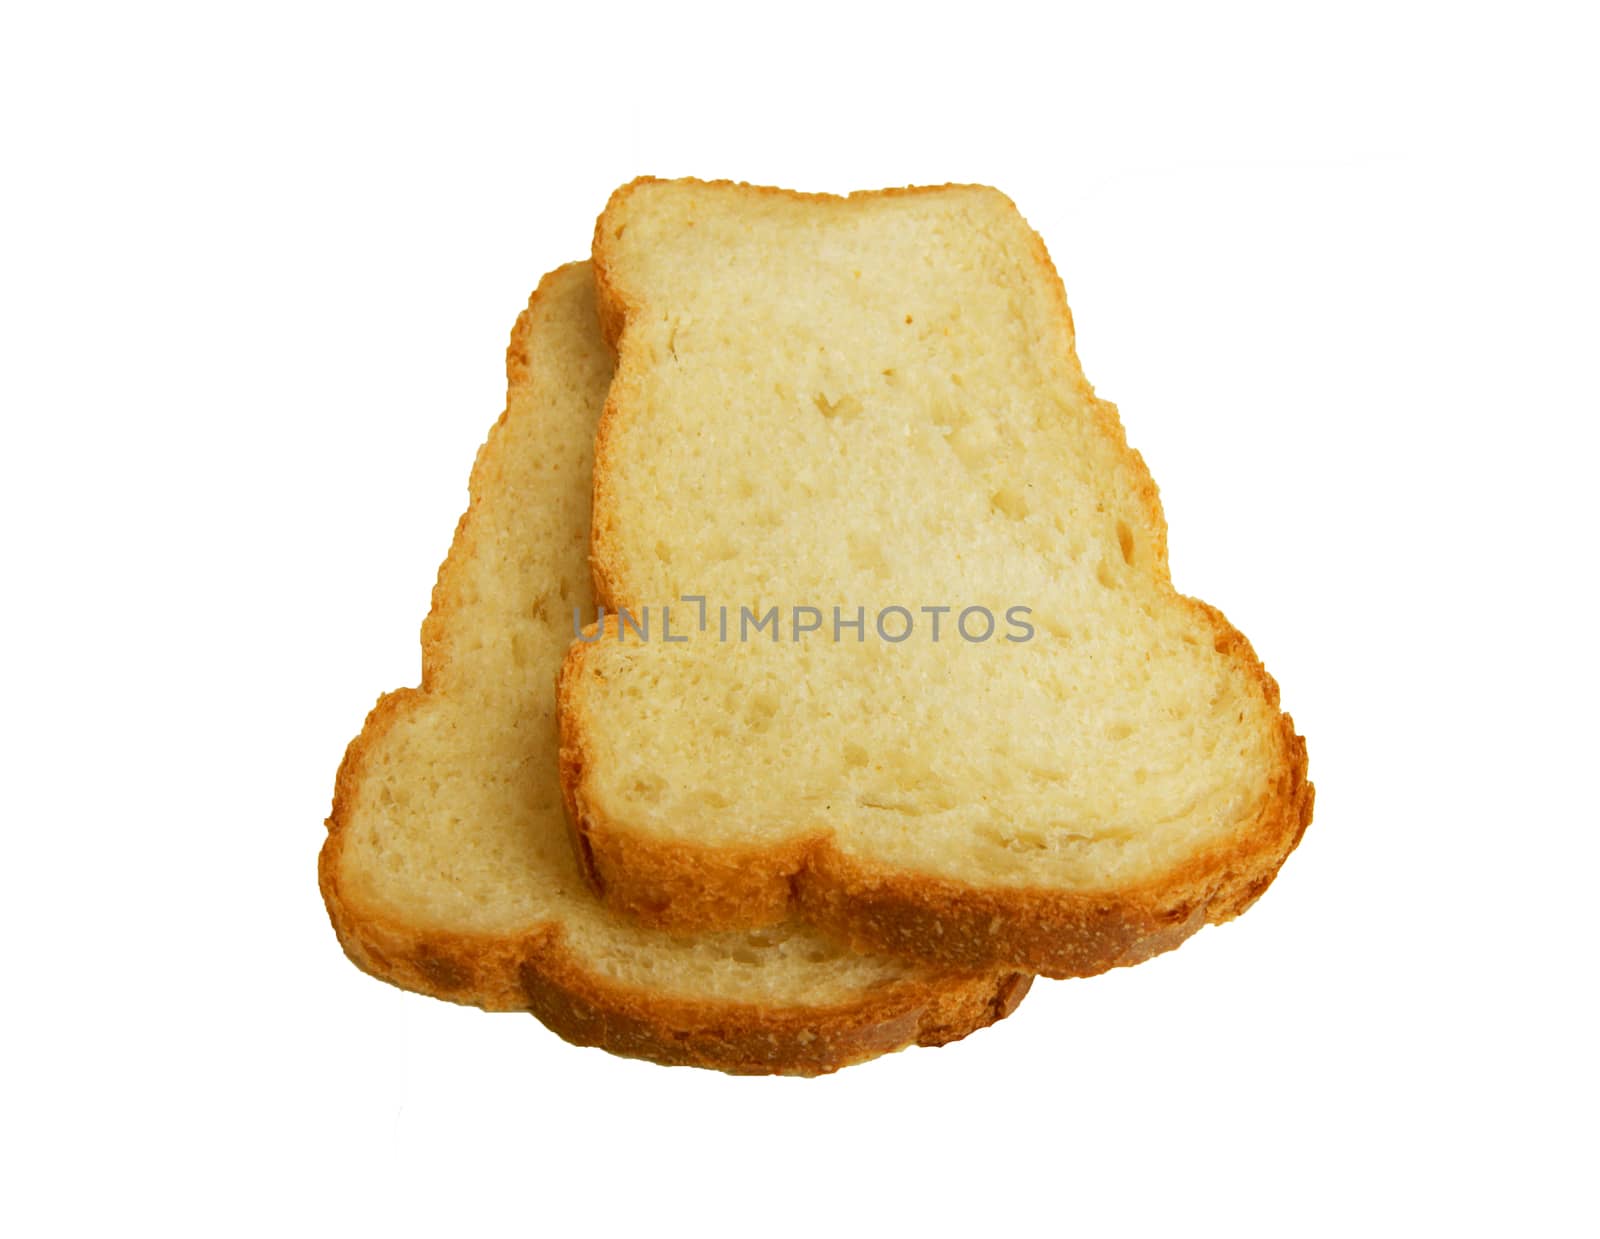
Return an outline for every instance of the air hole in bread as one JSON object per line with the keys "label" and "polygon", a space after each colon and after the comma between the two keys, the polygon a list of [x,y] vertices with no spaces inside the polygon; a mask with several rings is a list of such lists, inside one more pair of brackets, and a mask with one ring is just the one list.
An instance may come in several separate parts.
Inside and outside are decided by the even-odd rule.
{"label": "air hole in bread", "polygon": [[1020,521],[1026,518],[1029,512],[1028,505],[1020,490],[1012,487],[1003,487],[992,494],[990,498],[991,508],[1012,520]]}
{"label": "air hole in bread", "polygon": [[659,803],[665,789],[665,782],[661,777],[654,775],[644,775],[635,778],[632,782],[630,788],[630,793],[645,802],[652,804]]}
{"label": "air hole in bread", "polygon": [[1050,840],[1040,833],[1015,827],[1003,830],[991,827],[979,828],[978,834],[993,844],[1010,851],[1027,853],[1050,850]]}
{"label": "air hole in bread", "polygon": [[887,791],[880,791],[861,795],[856,798],[857,804],[864,808],[877,809],[909,816],[921,816],[924,810],[915,800]]}
{"label": "air hole in bread", "polygon": [[1123,560],[1127,565],[1132,565],[1134,559],[1135,545],[1132,530],[1126,522],[1119,520],[1116,525],[1117,537]]}
{"label": "air hole in bread", "polygon": [[1072,636],[1071,626],[1055,614],[1044,614],[1035,616],[1041,627],[1053,637],[1060,639],[1068,639]]}
{"label": "air hole in bread", "polygon": [[775,692],[763,691],[752,696],[746,715],[747,724],[753,731],[764,732],[770,726],[779,709],[779,698]]}
{"label": "air hole in bread", "polygon": [[882,577],[888,574],[888,562],[879,544],[876,540],[860,535],[852,534],[849,543],[849,552],[852,565],[858,569]]}
{"label": "air hole in bread", "polygon": [[929,399],[930,419],[933,424],[945,430],[947,434],[959,430],[971,420],[969,414],[953,400],[944,397],[934,396]]}
{"label": "air hole in bread", "polygon": [[975,472],[982,470],[993,457],[1001,445],[999,436],[992,424],[986,420],[971,420],[962,424],[949,435],[949,441],[959,460],[969,469]]}
{"label": "air hole in bread", "polygon": [[813,399],[815,405],[825,418],[846,422],[852,420],[862,412],[861,402],[851,395],[844,395],[835,400],[831,400],[823,393],[817,393]]}
{"label": "air hole in bread", "polygon": [[1064,769],[1024,762],[1019,766],[1029,777],[1036,781],[1046,783],[1063,783],[1068,781],[1069,775]]}

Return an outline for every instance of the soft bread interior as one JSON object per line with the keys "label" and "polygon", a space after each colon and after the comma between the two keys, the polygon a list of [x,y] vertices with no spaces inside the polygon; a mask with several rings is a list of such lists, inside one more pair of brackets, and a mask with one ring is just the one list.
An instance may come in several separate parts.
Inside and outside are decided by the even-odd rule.
{"label": "soft bread interior", "polygon": [[[1004,196],[983,188],[823,202],[732,187],[655,182],[618,196],[596,236],[608,293],[627,314],[596,489],[595,566],[607,601],[641,610],[670,605],[676,632],[692,627],[688,594],[731,609],[780,607],[781,640],[601,641],[586,648],[567,723],[587,752],[581,798],[599,820],[652,837],[732,847],[819,834],[853,857],[980,885],[1125,888],[1165,872],[1252,821],[1288,760],[1274,687],[1240,637],[1212,610],[1178,595],[1168,579],[1163,518],[1147,470],[1079,371],[1064,295],[1039,241]],[[866,634],[791,636],[796,605],[866,610]],[[994,639],[973,645],[953,631],[960,609],[982,605],[998,619]],[[872,617],[894,604],[916,617],[916,635],[896,645],[877,637]],[[1004,615],[1014,606],[1029,607],[1032,640],[1009,643]],[[947,607],[938,644],[922,607]]]}

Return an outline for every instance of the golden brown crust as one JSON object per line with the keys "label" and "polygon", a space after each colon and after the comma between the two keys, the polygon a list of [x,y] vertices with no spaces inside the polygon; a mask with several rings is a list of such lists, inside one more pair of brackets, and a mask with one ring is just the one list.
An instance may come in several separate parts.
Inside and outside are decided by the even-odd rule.
{"label": "golden brown crust", "polygon": [[529,1011],[567,1041],[670,1065],[702,1066],[740,1074],[822,1074],[913,1044],[936,1047],[1010,1015],[1026,993],[1032,978],[1022,973],[988,971],[892,984],[851,1003],[826,1007],[773,1008],[752,1004],[688,1000],[613,982],[588,968],[566,947],[559,924],[540,925],[523,934],[498,936],[431,930],[352,901],[340,878],[340,853],[359,790],[365,759],[390,727],[427,700],[422,692],[409,688],[382,697],[348,750],[339,771],[328,837],[319,858],[319,883],[335,932],[348,957],[365,972],[408,990],[493,1011]]}
{"label": "golden brown crust", "polygon": [[[341,858],[362,791],[367,764],[389,730],[427,702],[443,667],[445,625],[460,603],[459,564],[471,549],[479,483],[495,465],[493,433],[473,471],[472,496],[433,591],[432,609],[423,626],[423,688],[393,691],[379,700],[339,764],[327,836],[318,861],[319,884],[336,936],[349,958],[365,972],[405,989],[493,1011],[528,1011],[569,1042],[671,1065],[695,1065],[736,1073],[822,1074],[905,1046],[946,1044],[1009,1014],[1025,995],[1032,977],[1006,970],[933,972],[871,990],[855,1002],[823,1007],[772,1008],[753,1003],[690,1000],[616,982],[589,968],[565,943],[561,925],[554,921],[502,936],[431,929],[363,901],[344,879]],[[508,378],[512,386],[527,379],[529,317],[556,272],[545,278],[516,324],[507,353]]]}
{"label": "golden brown crust", "polygon": [[[825,835],[730,852],[689,843],[643,839],[607,819],[583,794],[586,735],[571,698],[590,645],[574,644],[561,675],[562,785],[573,836],[587,876],[609,906],[651,924],[680,930],[755,926],[795,913],[852,945],[956,967],[1012,966],[1054,977],[1086,976],[1143,960],[1179,945],[1202,926],[1236,917],[1261,895],[1302,837],[1311,817],[1315,788],[1307,781],[1307,748],[1287,714],[1279,714],[1279,762],[1270,790],[1252,819],[1227,841],[1204,850],[1155,882],[1108,892],[1077,893],[1041,888],[980,887],[864,862],[847,856]],[[1149,568],[1169,584],[1166,523],[1155,484],[1140,454],[1129,446],[1115,406],[1096,397],[1077,363],[1071,316],[1062,283],[1040,237],[1032,232],[1035,257],[1047,273],[1079,383],[1104,432],[1128,459],[1138,480],[1152,553]],[[622,590],[603,534],[611,446],[622,410],[618,382],[613,382],[597,436],[592,557],[597,599],[610,608],[641,604]],[[649,177],[618,189],[596,227],[594,262],[602,320],[619,356],[618,381],[626,381],[626,322],[637,308],[616,285],[607,256],[611,211]],[[1178,596],[1180,604],[1197,608],[1213,624],[1217,651],[1229,655],[1275,707],[1279,691],[1245,638],[1215,607]],[[863,197],[939,192],[952,186],[869,191],[845,198],[742,185],[755,193],[842,204]]]}
{"label": "golden brown crust", "polygon": [[824,1074],[913,1044],[938,1047],[1009,1015],[1027,992],[1032,978],[1023,973],[988,974],[971,984],[935,986],[895,985],[847,1007],[769,1010],[678,1000],[612,985],[589,973],[558,947],[528,961],[522,970],[528,1008],[563,1039],[665,1064],[708,1067],[736,1074]]}
{"label": "golden brown crust", "polygon": [[[1250,822],[1224,842],[1202,851],[1156,881],[1112,891],[1076,893],[1044,888],[981,887],[865,862],[847,855],[826,835],[731,852],[686,842],[643,839],[609,821],[584,795],[582,783],[587,745],[581,714],[569,704],[591,644],[573,644],[561,673],[562,788],[586,877],[609,906],[650,925],[677,930],[722,929],[770,924],[795,914],[852,946],[959,968],[1010,966],[1057,978],[1093,975],[1174,949],[1205,924],[1224,922],[1240,914],[1263,893],[1310,823],[1315,789],[1307,780],[1307,751],[1288,714],[1278,716],[1282,761],[1269,794]],[[1204,603],[1195,603],[1217,618],[1219,648],[1255,667],[1274,702],[1278,693],[1241,634]]]}

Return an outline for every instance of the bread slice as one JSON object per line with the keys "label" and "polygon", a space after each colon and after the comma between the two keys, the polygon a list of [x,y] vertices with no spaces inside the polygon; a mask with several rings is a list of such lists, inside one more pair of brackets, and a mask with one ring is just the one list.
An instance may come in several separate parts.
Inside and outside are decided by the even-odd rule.
{"label": "bread slice", "polygon": [[[602,320],[621,350],[597,444],[592,557],[599,599],[634,619],[571,649],[562,683],[563,786],[589,879],[612,906],[654,924],[700,928],[763,925],[794,911],[858,945],[964,966],[1003,964],[1056,976],[1085,975],[1145,958],[1243,910],[1267,887],[1311,818],[1305,747],[1249,643],[1214,609],[1177,593],[1169,579],[1164,518],[1149,472],[1079,368],[1066,298],[1041,241],[1000,192],[957,186],[825,198],[731,184],[639,181],[617,192],[598,222],[594,250]],[[776,606],[782,633],[742,629],[742,607],[761,620]],[[653,610],[656,639],[641,641],[636,620]],[[660,640],[663,605],[676,640]]]}
{"label": "bread slice", "polygon": [[582,882],[567,836],[557,776],[553,681],[572,632],[574,608],[593,613],[586,559],[593,434],[612,368],[595,319],[592,275],[586,262],[548,275],[515,326],[507,356],[509,401],[472,471],[470,503],[438,578],[423,635],[423,684],[382,697],[343,759],[319,868],[322,893],[340,942],[359,968],[404,988],[492,1010],[529,1010],[566,1040],[667,1063],[709,1066],[732,1072],[821,1073],[907,1045],[949,1042],[1010,1012],[1026,990],[1029,979],[1012,971],[948,971],[853,953],[800,926],[684,937],[640,927],[605,909]]}

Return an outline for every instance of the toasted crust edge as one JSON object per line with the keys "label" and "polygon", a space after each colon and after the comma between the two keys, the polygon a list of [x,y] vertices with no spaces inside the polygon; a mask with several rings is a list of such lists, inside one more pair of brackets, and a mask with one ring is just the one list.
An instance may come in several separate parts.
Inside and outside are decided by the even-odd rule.
{"label": "toasted crust edge", "polygon": [[[933,1046],[949,1043],[1010,1014],[1026,994],[1032,976],[1013,972],[963,972],[892,984],[851,1003],[820,1007],[765,1008],[757,1004],[690,1000],[619,984],[588,969],[564,942],[560,922],[546,922],[514,935],[471,934],[426,928],[362,902],[343,880],[341,866],[345,837],[361,795],[368,760],[389,729],[427,703],[443,662],[443,628],[460,601],[454,566],[472,550],[480,477],[493,455],[508,401],[473,469],[469,501],[437,580],[422,632],[422,687],[401,689],[381,696],[339,764],[325,841],[318,856],[318,882],[333,929],[346,955],[360,970],[403,989],[489,1011],[528,1011],[564,1040],[658,1063],[712,1068],[735,1074],[822,1075],[913,1044]],[[527,336],[532,314],[551,281],[581,263],[572,263],[545,275],[515,324],[507,352],[508,383],[524,380],[530,363]]]}
{"label": "toasted crust edge", "polygon": [[[1314,800],[1305,744],[1287,713],[1277,716],[1283,758],[1268,794],[1252,819],[1230,838],[1201,851],[1154,881],[1113,891],[1070,892],[1040,887],[983,887],[861,861],[844,854],[828,835],[787,839],[767,848],[719,849],[691,843],[642,838],[611,821],[585,795],[583,784],[589,746],[583,713],[573,701],[590,645],[572,646],[559,679],[562,794],[586,879],[609,906],[647,924],[676,930],[733,928],[774,923],[794,914],[854,947],[956,968],[1012,967],[1056,978],[1089,976],[1136,963],[1177,947],[1202,927],[1234,919],[1262,895],[1310,825]],[[1216,617],[1219,643],[1254,665],[1274,703],[1278,691],[1241,634],[1205,604],[1193,603]]]}
{"label": "toasted crust edge", "polygon": [[[829,836],[796,837],[765,847],[732,850],[642,838],[608,819],[583,793],[588,742],[574,694],[589,646],[575,643],[564,661],[558,689],[563,797],[585,876],[608,905],[650,924],[677,929],[705,929],[768,924],[795,913],[859,949],[879,950],[950,966],[1012,966],[1056,978],[1093,975],[1174,949],[1205,924],[1229,921],[1258,900],[1304,835],[1315,803],[1306,747],[1288,714],[1278,715],[1280,761],[1256,815],[1231,838],[1203,850],[1157,880],[1117,891],[1073,893],[1043,888],[981,887],[856,860],[840,851]],[[1051,286],[1082,391],[1109,437],[1136,470],[1152,543],[1152,569],[1170,586],[1166,527],[1158,490],[1141,455],[1129,445],[1115,406],[1096,397],[1077,363],[1073,325],[1063,284],[1038,233],[1030,229],[1034,253]],[[628,319],[639,309],[620,289],[607,259],[609,216],[640,186],[656,179],[644,176],[618,189],[595,225],[594,268],[601,321],[622,367],[626,360]],[[1200,610],[1213,626],[1215,643],[1276,707],[1280,691],[1243,634],[1207,603],[1177,595],[1178,603]],[[611,609],[640,602],[620,594],[616,569],[596,518],[591,549],[597,600]],[[614,381],[602,415],[596,447],[595,507],[598,516],[608,491],[606,463],[617,422],[624,414]],[[842,204],[864,197],[940,192],[954,185],[866,191],[843,198],[721,181],[697,184],[745,189],[759,194]]]}

